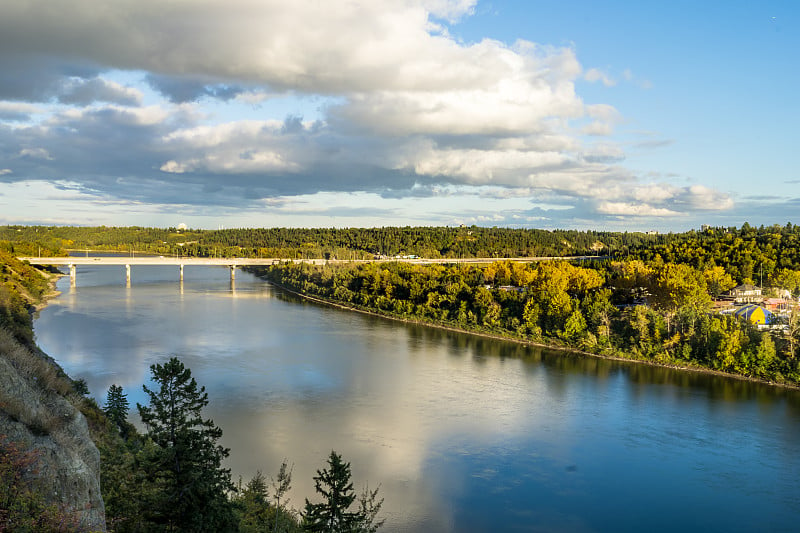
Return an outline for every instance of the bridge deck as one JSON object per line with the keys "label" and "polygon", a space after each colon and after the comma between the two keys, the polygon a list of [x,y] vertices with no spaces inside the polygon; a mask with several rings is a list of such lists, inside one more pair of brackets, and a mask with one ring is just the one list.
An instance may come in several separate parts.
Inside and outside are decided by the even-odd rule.
{"label": "bridge deck", "polygon": [[163,256],[149,256],[127,257],[123,256],[107,257],[85,257],[71,256],[69,257],[22,257],[18,259],[26,261],[33,265],[129,265],[133,266],[142,265],[161,265],[174,266],[187,265],[210,266],[229,266],[264,265],[269,265],[281,260],[277,259],[220,258],[191,258],[185,257],[179,258]]}
{"label": "bridge deck", "polygon": [[[204,266],[224,266],[231,267],[269,265],[289,260],[278,258],[202,258],[155,256],[149,256],[127,257],[123,256],[105,257],[87,257],[72,256],[68,257],[19,257],[33,265],[127,265],[131,266],[142,265],[160,265],[187,266],[191,265]],[[526,257],[504,258],[438,258],[434,259],[418,258],[411,259],[397,258],[387,258],[374,261],[397,262],[403,262],[417,264],[487,263],[499,261],[528,262],[555,260],[573,260],[598,259],[598,256],[574,256],[570,257]],[[369,262],[373,260],[301,259],[295,259],[291,261],[315,264]]]}

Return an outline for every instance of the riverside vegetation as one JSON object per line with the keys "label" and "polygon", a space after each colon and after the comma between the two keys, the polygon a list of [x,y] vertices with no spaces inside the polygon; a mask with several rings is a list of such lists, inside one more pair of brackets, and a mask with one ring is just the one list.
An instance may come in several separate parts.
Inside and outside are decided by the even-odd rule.
{"label": "riverside vegetation", "polygon": [[[736,283],[719,265],[702,270],[683,264],[632,260],[588,262],[578,266],[565,261],[533,263],[498,262],[483,266],[459,265],[412,265],[403,263],[333,264],[322,266],[289,262],[252,270],[269,280],[300,293],[387,316],[582,351],[595,354],[672,365],[710,369],[774,382],[796,384],[800,378],[797,355],[800,338],[800,317],[796,311],[791,314],[787,328],[778,332],[760,331],[751,323],[735,316],[710,313],[712,291],[726,290]],[[648,305],[640,305],[645,295]]]}
{"label": "riverside vegetation", "polygon": [[796,384],[800,378],[797,355],[800,344],[800,314],[795,306],[780,331],[761,331],[747,320],[711,312],[712,300],[739,283],[753,283],[756,276],[770,291],[790,292],[795,299],[800,293],[800,227],[791,225],[754,228],[746,224],[740,228],[709,228],[703,231],[663,236],[657,240],[629,239],[624,253],[576,265],[566,262],[519,263],[506,261],[483,266],[457,265],[413,265],[392,262],[317,266],[289,263],[251,270],[270,280],[302,294],[393,317],[580,350],[594,354],[719,371],[779,383]]}
{"label": "riverside vegetation", "polygon": [[[754,281],[798,295],[800,291],[800,228],[790,225],[757,228],[710,228],[701,232],[661,235],[470,228],[384,228],[372,230],[229,230],[213,232],[135,228],[0,228],[0,352],[3,361],[18,369],[46,396],[63,398],[82,412],[103,462],[100,477],[108,526],[115,531],[173,530],[195,527],[198,516],[218,530],[265,531],[330,530],[332,523],[371,532],[382,524],[377,518],[381,503],[376,490],[365,489],[359,500],[353,495],[349,466],[335,451],[315,479],[320,504],[307,502],[302,512],[290,509],[285,498],[291,479],[291,469],[284,463],[270,486],[260,472],[246,484],[234,484],[221,464],[228,451],[216,444],[221,430],[200,415],[208,397],[177,359],[150,369],[161,390],[148,391],[150,406],[137,406],[147,431],[141,435],[127,421],[128,408],[123,390],[113,386],[103,408],[86,395],[85,384],[71,380],[34,346],[31,307],[45,296],[48,285],[37,270],[15,259],[13,255],[62,255],[67,247],[193,255],[370,258],[374,255],[411,254],[438,257],[599,254],[605,257],[577,264],[564,261],[525,264],[501,261],[485,265],[414,265],[392,262],[313,266],[288,262],[256,271],[272,281],[306,295],[387,316],[616,357],[713,370],[791,385],[800,380],[797,357],[800,345],[800,317],[794,312],[781,332],[760,331],[739,317],[710,313],[711,299],[738,283]],[[0,439],[0,476],[8,491],[0,493],[0,524],[14,523],[21,530],[86,530],[85,516],[39,490],[29,474],[41,459],[35,447],[6,437]],[[33,413],[11,393],[0,398],[1,415],[41,436],[61,432],[59,418],[44,411]],[[174,427],[161,404],[171,387],[185,396],[185,408]],[[192,463],[194,454],[204,458],[202,465]],[[185,474],[199,485],[189,488]]]}

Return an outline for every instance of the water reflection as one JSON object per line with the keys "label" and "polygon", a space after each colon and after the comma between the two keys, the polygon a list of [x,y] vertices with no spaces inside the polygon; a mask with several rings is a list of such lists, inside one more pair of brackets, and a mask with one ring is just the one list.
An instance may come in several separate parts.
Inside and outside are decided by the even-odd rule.
{"label": "water reflection", "polygon": [[187,269],[182,284],[172,269],[140,268],[128,289],[121,278],[99,268],[84,271],[78,289],[59,284],[64,294],[40,315],[35,327],[40,344],[75,377],[84,377],[100,402],[110,383],[123,385],[132,403],[145,401],[141,390],[150,365],[178,354],[208,391],[212,402],[208,414],[224,429],[224,444],[232,449],[230,467],[246,479],[258,469],[273,474],[284,457],[295,464],[293,504],[301,508],[303,497],[313,494],[312,477],[332,448],[352,461],[355,484],[381,484],[389,519],[385,531],[593,530],[640,529],[643,522],[662,530],[684,529],[704,522],[712,529],[742,529],[767,512],[775,529],[794,522],[800,514],[795,480],[800,473],[797,452],[800,398],[796,392],[714,376],[605,360],[390,321],[306,302],[241,272],[231,281],[228,269]]}

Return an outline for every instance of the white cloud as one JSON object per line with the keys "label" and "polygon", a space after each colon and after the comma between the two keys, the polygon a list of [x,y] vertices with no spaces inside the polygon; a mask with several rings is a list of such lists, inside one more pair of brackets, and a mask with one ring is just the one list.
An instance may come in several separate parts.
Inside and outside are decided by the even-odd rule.
{"label": "white cloud", "polygon": [[529,173],[560,167],[567,162],[567,157],[563,154],[556,152],[492,151],[486,150],[442,150],[432,149],[424,153],[414,154],[414,160],[410,163],[417,174],[431,176],[443,176],[459,178],[473,184],[486,184],[493,183],[509,186],[525,186],[529,184]]}
{"label": "white cloud", "polygon": [[160,167],[160,170],[169,173],[181,174],[186,172],[192,169],[197,165],[197,161],[193,160],[189,162],[185,163],[179,163],[174,160],[169,160]]}
{"label": "white cloud", "polygon": [[636,204],[624,202],[601,202],[596,209],[600,213],[610,215],[630,216],[643,217],[672,217],[680,215],[681,213],[669,209],[654,207],[647,204]]}
{"label": "white cloud", "polygon": [[634,75],[634,73],[629,69],[625,69],[623,72],[623,76],[624,80],[628,82],[633,83],[639,87],[639,88],[648,90],[653,88],[653,85],[651,81],[645,79],[641,79]]}
{"label": "white cloud", "polygon": [[[647,184],[619,164],[626,158],[623,149],[608,138],[623,121],[619,111],[609,104],[585,104],[574,88],[579,79],[611,85],[617,82],[602,69],[583,70],[572,48],[544,46],[523,39],[511,45],[491,39],[466,44],[450,36],[448,25],[473,13],[476,0],[252,0],[165,2],[158,0],[116,0],[113,8],[99,9],[95,0],[9,2],[0,18],[0,97],[46,103],[50,114],[37,124],[23,122],[40,109],[28,103],[0,102],[0,119],[15,120],[14,126],[0,122],[0,160],[15,158],[13,178],[19,180],[65,175],[112,199],[169,204],[179,200],[193,205],[250,206],[267,198],[366,192],[388,198],[464,196],[464,188],[507,200],[524,198],[538,206],[557,205],[617,216],[651,216],[732,207],[731,197],[707,188]],[[314,121],[302,120],[294,110],[276,116],[280,101],[293,98],[320,103]],[[110,79],[108,71],[139,74],[144,83],[138,87]],[[235,118],[225,118],[225,106],[238,106]],[[541,213],[518,213],[520,219],[535,220]],[[635,80],[627,70],[621,79]]]}
{"label": "white cloud", "polygon": [[97,64],[174,76],[204,76],[211,79],[248,81],[320,93],[398,88],[420,90],[435,86],[462,87],[473,85],[475,76],[482,77],[481,66],[464,62],[466,49],[446,36],[429,32],[430,16],[454,19],[469,13],[475,2],[460,0],[396,0],[336,1],[296,0],[290,3],[280,0],[232,0],[222,4],[216,0],[164,3],[158,0],[118,0],[112,9],[98,9],[94,0],[74,0],[53,3],[49,0],[30,0],[6,5],[0,24],[0,50],[22,54],[53,53],[68,57],[82,57]]}
{"label": "white cloud", "polygon": [[616,81],[613,79],[606,73],[596,68],[590,68],[584,75],[584,80],[591,82],[595,82],[600,81],[604,86],[608,87],[612,87],[616,85]]}

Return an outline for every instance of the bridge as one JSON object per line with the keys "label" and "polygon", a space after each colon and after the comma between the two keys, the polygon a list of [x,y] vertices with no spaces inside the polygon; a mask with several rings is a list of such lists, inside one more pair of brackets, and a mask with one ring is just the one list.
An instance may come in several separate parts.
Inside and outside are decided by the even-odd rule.
{"label": "bridge", "polygon": [[407,257],[384,257],[373,260],[311,259],[261,258],[211,258],[148,256],[129,257],[125,256],[106,256],[94,257],[70,256],[66,257],[19,257],[20,260],[26,261],[32,265],[49,266],[68,266],[70,271],[70,285],[76,286],[77,267],[81,265],[126,266],[126,284],[131,285],[131,266],[175,266],[179,268],[180,281],[184,280],[184,266],[224,266],[230,269],[231,280],[235,279],[235,269],[244,266],[265,266],[287,261],[300,262],[318,265],[342,263],[363,263],[375,261],[392,261],[416,264],[456,264],[460,263],[481,264],[499,261],[530,262],[556,260],[586,260],[603,258],[596,256],[545,257],[487,258],[429,258]]}
{"label": "bridge", "polygon": [[[128,257],[123,256],[95,257],[90,257],[68,256],[70,257],[20,257],[19,259],[28,262],[32,265],[47,266],[68,266],[70,271],[70,280],[71,286],[76,286],[77,266],[82,265],[125,266],[126,272],[126,283],[130,286],[131,278],[131,266],[178,266],[180,279],[184,280],[184,267],[188,265],[197,266],[224,266],[230,269],[231,280],[235,280],[235,271],[237,267],[248,266],[270,265],[280,261],[280,259],[217,258],[203,258],[150,256]],[[318,264],[325,264],[325,259],[308,259],[303,261]]]}

